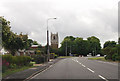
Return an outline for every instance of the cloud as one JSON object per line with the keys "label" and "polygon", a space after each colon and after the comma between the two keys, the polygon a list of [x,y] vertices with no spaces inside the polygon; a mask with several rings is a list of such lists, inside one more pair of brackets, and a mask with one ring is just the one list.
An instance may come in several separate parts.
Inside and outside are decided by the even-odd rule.
{"label": "cloud", "polygon": [[53,17],[57,17],[57,20],[50,20],[49,23],[49,28],[50,32],[57,32],[59,33],[59,37],[60,43],[64,38],[65,36],[70,35],[77,37],[81,37],[86,38],[93,35],[98,37],[99,38],[100,38],[102,44],[107,40],[113,40],[117,41],[118,32],[117,19],[117,6],[118,0],[50,0],[52,1],[48,0],[18,0],[2,0],[0,4],[0,15],[4,15],[7,20],[11,21],[12,30],[15,32],[20,33],[20,32],[27,33],[28,33],[29,37],[30,38],[31,38],[38,41],[43,45],[47,44],[46,43],[46,35],[47,19]]}

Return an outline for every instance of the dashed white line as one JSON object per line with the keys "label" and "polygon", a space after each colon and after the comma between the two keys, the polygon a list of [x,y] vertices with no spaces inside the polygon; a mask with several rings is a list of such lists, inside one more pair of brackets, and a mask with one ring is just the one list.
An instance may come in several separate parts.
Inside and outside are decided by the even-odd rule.
{"label": "dashed white line", "polygon": [[106,81],[109,81],[107,79],[100,75],[98,75],[98,76]]}
{"label": "dashed white line", "polygon": [[87,67],[86,66],[82,64],[83,67]]}
{"label": "dashed white line", "polygon": [[93,73],[95,72],[89,68],[86,68]]}
{"label": "dashed white line", "polygon": [[79,64],[81,64],[80,61]]}
{"label": "dashed white line", "polygon": [[[76,62],[77,62],[84,67],[86,67],[90,72],[95,73],[95,71],[91,70],[93,69],[88,68],[77,60],[73,59],[72,60]],[[109,81],[107,79],[100,75],[98,75],[100,78],[106,81]],[[105,63],[107,62],[98,61],[98,62]],[[108,64],[110,64],[109,62]],[[111,64],[112,64],[112,63],[111,62]]]}

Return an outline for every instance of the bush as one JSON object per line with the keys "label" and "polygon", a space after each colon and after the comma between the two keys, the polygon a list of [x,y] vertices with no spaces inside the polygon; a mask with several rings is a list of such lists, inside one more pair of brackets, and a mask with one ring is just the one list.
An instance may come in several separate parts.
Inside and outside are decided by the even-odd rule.
{"label": "bush", "polygon": [[33,66],[34,63],[32,63],[30,62],[28,66]]}
{"label": "bush", "polygon": [[3,74],[7,69],[11,68],[9,69],[13,69],[23,66],[32,66],[32,64],[30,64],[31,58],[32,57],[26,56],[18,56],[6,55],[2,55],[2,70]]}
{"label": "bush", "polygon": [[5,61],[9,62],[10,64],[12,61],[12,57],[14,56],[10,55],[2,55],[2,60]]}
{"label": "bush", "polygon": [[2,69],[2,73],[3,73],[8,69],[6,65],[5,67],[3,64]]}
{"label": "bush", "polygon": [[58,56],[56,53],[54,58],[57,58]]}
{"label": "bush", "polygon": [[35,64],[38,64],[43,63],[47,61],[47,57],[46,56],[42,56],[42,55],[37,54],[33,56],[33,61],[37,63]]}
{"label": "bush", "polygon": [[58,55],[54,53],[50,53],[50,58],[53,59],[58,57]]}
{"label": "bush", "polygon": [[15,64],[19,66],[29,65],[28,64],[30,63],[31,59],[31,57],[27,56],[17,56],[7,55],[3,55],[3,59],[2,57],[3,62],[8,62],[11,66],[11,64]]}
{"label": "bush", "polygon": [[105,58],[107,60],[112,60],[112,56],[110,55],[106,55]]}
{"label": "bush", "polygon": [[115,61],[120,61],[120,55],[119,55],[116,53],[112,55],[112,60]]}
{"label": "bush", "polygon": [[17,65],[15,64],[10,64],[10,68],[12,69],[17,68]]}

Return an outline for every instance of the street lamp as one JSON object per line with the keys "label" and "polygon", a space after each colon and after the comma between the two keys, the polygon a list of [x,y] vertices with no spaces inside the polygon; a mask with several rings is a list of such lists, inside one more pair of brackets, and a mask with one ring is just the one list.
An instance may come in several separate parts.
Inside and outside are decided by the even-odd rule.
{"label": "street lamp", "polygon": [[47,50],[48,60],[47,58],[48,62],[50,58],[49,47],[49,34],[48,25],[48,21],[52,19],[58,19],[56,18],[48,18],[47,21]]}

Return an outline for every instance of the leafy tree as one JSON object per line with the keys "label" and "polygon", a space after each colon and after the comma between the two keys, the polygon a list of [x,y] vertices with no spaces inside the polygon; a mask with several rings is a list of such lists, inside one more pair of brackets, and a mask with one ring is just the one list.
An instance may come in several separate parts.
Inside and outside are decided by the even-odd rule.
{"label": "leafy tree", "polygon": [[67,56],[68,56],[70,52],[71,46],[73,46],[75,38],[72,36],[67,36],[67,38],[66,36],[62,42],[61,41],[61,46],[59,50],[60,55],[63,55],[61,56],[66,55],[66,46],[67,48]]}
{"label": "leafy tree", "polygon": [[33,40],[32,39],[28,39],[26,42],[26,49],[28,49],[32,46],[33,42]]}
{"label": "leafy tree", "polygon": [[119,55],[120,51],[119,48],[120,50],[120,48],[119,40],[117,45],[115,41],[106,41],[104,44],[104,48],[102,49],[102,53],[106,55],[106,57],[104,57],[108,60],[112,60],[115,61],[120,59],[120,53]]}
{"label": "leafy tree", "polygon": [[83,38],[76,38],[75,42],[74,40],[75,44],[75,49],[74,49],[76,54],[83,55],[83,56],[87,56],[87,55],[89,52],[89,42],[87,40],[83,40]]}
{"label": "leafy tree", "polygon": [[40,45],[36,42],[38,41],[33,41],[33,45]]}
{"label": "leafy tree", "polygon": [[23,34],[18,35],[14,33],[11,31],[10,22],[6,20],[3,18],[1,18],[2,24],[2,47],[3,47],[7,50],[13,55],[15,55],[16,51],[18,51],[18,49],[22,49],[25,48],[26,44],[28,38],[27,35],[21,35]]}
{"label": "leafy tree", "polygon": [[90,47],[89,46],[90,50],[89,48],[89,53],[92,53],[92,56],[94,56],[99,53],[100,53],[101,49],[100,41],[97,37],[93,36],[92,37],[88,37],[87,40],[89,41]]}
{"label": "leafy tree", "polygon": [[104,48],[109,47],[115,47],[116,46],[116,42],[114,41],[106,41],[104,44]]}

